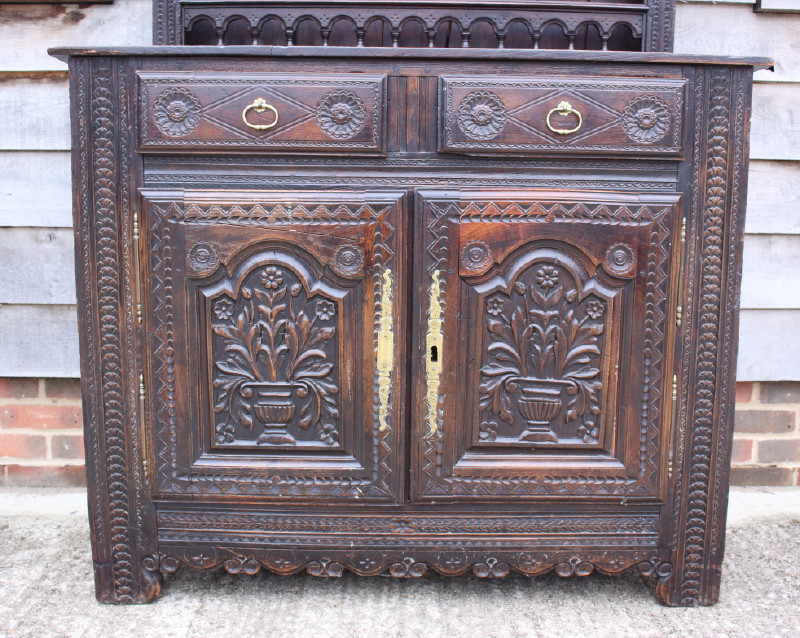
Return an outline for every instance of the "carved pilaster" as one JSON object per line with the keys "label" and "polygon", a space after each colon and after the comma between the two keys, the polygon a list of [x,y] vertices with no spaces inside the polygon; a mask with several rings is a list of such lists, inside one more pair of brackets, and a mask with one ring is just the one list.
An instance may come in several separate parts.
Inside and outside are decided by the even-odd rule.
{"label": "carved pilaster", "polygon": [[85,403],[86,449],[92,541],[98,600],[110,603],[148,602],[159,592],[159,577],[141,569],[140,558],[145,544],[146,516],[141,507],[143,480],[138,463],[141,454],[138,430],[135,334],[133,325],[132,256],[128,237],[132,231],[130,208],[129,125],[127,79],[121,77],[120,65],[108,59],[72,59],[72,95],[74,114],[74,172],[80,195],[75,204],[78,306],[82,309],[81,353]]}
{"label": "carved pilaster", "polygon": [[657,582],[656,593],[664,603],[675,606],[710,605],[717,601],[719,591],[728,485],[727,469],[729,461],[733,416],[732,404],[737,340],[738,291],[741,274],[741,250],[747,159],[747,130],[745,126],[750,106],[750,90],[745,77],[739,70],[721,68],[698,75],[697,108],[703,134],[696,138],[694,178],[701,187],[693,203],[690,222],[695,224],[697,243],[691,248],[690,262],[699,264],[689,274],[687,301],[690,316],[687,334],[694,334],[694,341],[684,343],[684,351],[693,353],[683,361],[687,367],[681,400],[679,460],[675,494],[675,532],[672,542],[674,571]]}

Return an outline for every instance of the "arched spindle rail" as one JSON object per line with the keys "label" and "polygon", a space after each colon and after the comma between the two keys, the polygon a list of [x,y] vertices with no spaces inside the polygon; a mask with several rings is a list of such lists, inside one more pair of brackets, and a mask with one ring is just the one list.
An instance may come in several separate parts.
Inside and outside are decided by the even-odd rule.
{"label": "arched spindle rail", "polygon": [[190,45],[354,46],[384,47],[570,49],[632,51],[641,50],[647,5],[641,4],[604,4],[573,2],[566,5],[516,5],[512,8],[494,5],[479,8],[441,3],[426,5],[404,5],[364,4],[342,6],[313,4],[247,4],[184,5],[183,10],[184,43]]}

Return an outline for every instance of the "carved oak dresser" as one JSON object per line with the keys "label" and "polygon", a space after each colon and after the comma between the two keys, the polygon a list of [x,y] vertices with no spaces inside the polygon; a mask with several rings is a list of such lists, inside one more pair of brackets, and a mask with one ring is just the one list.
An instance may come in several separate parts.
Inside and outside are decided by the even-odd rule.
{"label": "carved oak dresser", "polygon": [[[56,50],[70,65],[73,121],[74,201],[90,509],[97,595],[102,602],[145,603],[158,595],[164,575],[180,567],[243,573],[422,576],[428,571],[490,578],[551,571],[565,577],[637,569],[654,583],[657,599],[668,605],[712,604],[718,597],[725,531],[752,68],[767,61],[680,56],[664,53],[509,48],[509,26],[493,29],[494,48],[475,48],[461,18],[452,49],[433,20],[421,27],[422,47],[404,47],[401,27],[389,20],[377,35],[358,13],[353,44],[380,37],[385,46],[298,46],[294,17],[282,16],[283,46],[263,46],[264,21],[251,15],[240,46],[168,46],[121,50]],[[169,28],[191,36],[206,5],[174,4]],[[214,18],[214,42],[226,43],[236,11]],[[597,48],[609,48],[613,27],[598,25]],[[335,29],[323,20],[316,35],[329,45]],[[571,49],[580,30],[574,24],[563,32]]]}

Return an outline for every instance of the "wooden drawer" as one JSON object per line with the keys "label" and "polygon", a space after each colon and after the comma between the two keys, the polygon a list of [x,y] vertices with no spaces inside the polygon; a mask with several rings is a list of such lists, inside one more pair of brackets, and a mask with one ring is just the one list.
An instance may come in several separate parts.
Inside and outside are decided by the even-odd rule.
{"label": "wooden drawer", "polygon": [[385,75],[327,75],[191,73],[139,73],[140,145],[141,150],[264,151],[279,153],[374,155],[385,155]]}
{"label": "wooden drawer", "polygon": [[513,155],[526,156],[548,154],[655,156],[682,157],[682,126],[685,79],[599,78],[558,78],[538,79],[441,77],[440,82],[440,151],[473,155]]}

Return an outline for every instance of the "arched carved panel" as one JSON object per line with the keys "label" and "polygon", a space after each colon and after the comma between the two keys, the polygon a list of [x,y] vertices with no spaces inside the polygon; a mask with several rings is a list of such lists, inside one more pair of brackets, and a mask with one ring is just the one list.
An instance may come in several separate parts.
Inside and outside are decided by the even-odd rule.
{"label": "arched carved panel", "polygon": [[319,279],[313,269],[295,255],[277,249],[257,253],[241,264],[232,277],[198,290],[204,299],[211,347],[209,361],[214,420],[214,442],[217,447],[244,445],[340,448],[341,391],[339,351],[341,346],[342,322],[348,290]]}
{"label": "arched carved panel", "polygon": [[501,272],[484,283],[473,286],[481,313],[478,320],[480,326],[479,417],[474,438],[479,445],[508,445],[594,447],[608,446],[613,438],[605,430],[615,422],[613,414],[615,382],[608,373],[607,361],[618,365],[618,350],[615,346],[615,329],[620,323],[620,299],[625,281],[611,282],[599,272],[590,274],[582,264],[562,248],[533,248],[513,260]]}

